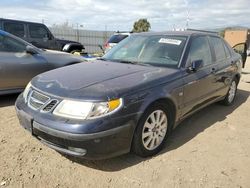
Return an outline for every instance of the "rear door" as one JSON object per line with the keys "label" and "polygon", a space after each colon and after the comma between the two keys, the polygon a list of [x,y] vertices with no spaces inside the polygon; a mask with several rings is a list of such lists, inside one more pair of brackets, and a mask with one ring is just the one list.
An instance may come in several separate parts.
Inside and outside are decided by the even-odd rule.
{"label": "rear door", "polygon": [[220,37],[210,36],[209,39],[213,55],[213,58],[216,65],[216,72],[214,73],[216,77],[215,79],[216,93],[215,92],[216,97],[220,97],[225,95],[227,92],[228,86],[230,83],[232,76],[233,70],[233,66],[234,62],[232,62],[231,56],[230,52],[228,48],[224,42]]}
{"label": "rear door", "polygon": [[186,64],[186,69],[190,66],[193,61],[202,60],[204,64],[200,69],[195,72],[190,72],[186,71],[184,74],[184,78],[183,80],[185,85],[184,86],[183,109],[182,113],[184,117],[185,116],[194,111],[198,109],[205,104],[214,99],[213,93],[216,89],[215,82],[214,83],[215,77],[213,73],[216,69],[215,65],[212,58],[211,51],[208,40],[208,36],[197,36],[192,38],[188,56]]}
{"label": "rear door", "polygon": [[40,54],[36,54],[32,55],[26,53],[26,44],[3,33],[0,33],[0,86],[0,90],[17,89],[22,88],[35,76],[40,73],[49,69],[47,61]]}

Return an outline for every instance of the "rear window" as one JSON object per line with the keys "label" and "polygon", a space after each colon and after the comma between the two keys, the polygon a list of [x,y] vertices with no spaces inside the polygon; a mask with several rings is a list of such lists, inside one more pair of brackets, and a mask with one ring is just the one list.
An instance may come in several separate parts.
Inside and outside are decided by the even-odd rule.
{"label": "rear window", "polygon": [[118,43],[127,37],[129,36],[127,35],[113,35],[108,41],[108,43]]}
{"label": "rear window", "polygon": [[215,54],[216,61],[220,61],[226,59],[225,49],[224,48],[224,44],[220,38],[216,37],[210,37],[211,45],[213,46]]}
{"label": "rear window", "polygon": [[24,37],[25,35],[24,29],[24,25],[20,23],[6,22],[4,24],[4,30],[16,36],[20,37]]}

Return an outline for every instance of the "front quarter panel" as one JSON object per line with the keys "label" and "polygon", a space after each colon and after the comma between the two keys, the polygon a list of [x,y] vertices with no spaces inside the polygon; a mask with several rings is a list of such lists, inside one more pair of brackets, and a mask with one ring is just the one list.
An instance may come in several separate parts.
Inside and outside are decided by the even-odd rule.
{"label": "front quarter panel", "polygon": [[168,100],[172,102],[174,104],[176,112],[176,115],[174,119],[176,121],[178,120],[181,114],[179,109],[182,103],[183,97],[183,79],[181,78],[182,72],[180,71],[179,73],[175,75],[175,78],[170,81],[166,79],[165,82],[147,89],[139,91],[135,93],[125,96],[124,97],[124,105],[123,110],[120,111],[116,113],[114,119],[119,119],[123,118],[126,119],[131,115],[135,116],[134,117],[133,121],[134,119],[133,125],[137,125],[138,122],[142,115],[150,105],[157,101],[162,100],[160,101]]}

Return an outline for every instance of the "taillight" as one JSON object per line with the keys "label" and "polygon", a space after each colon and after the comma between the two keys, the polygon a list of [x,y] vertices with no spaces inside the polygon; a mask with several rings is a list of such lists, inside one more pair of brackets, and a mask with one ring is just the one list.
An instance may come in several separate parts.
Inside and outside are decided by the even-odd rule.
{"label": "taillight", "polygon": [[108,42],[107,41],[104,45],[105,48],[109,48],[110,46]]}

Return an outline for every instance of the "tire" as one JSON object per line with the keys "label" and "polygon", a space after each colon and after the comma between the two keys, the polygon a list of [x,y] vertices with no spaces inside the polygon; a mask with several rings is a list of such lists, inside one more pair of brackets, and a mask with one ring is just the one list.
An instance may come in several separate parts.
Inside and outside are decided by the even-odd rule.
{"label": "tire", "polygon": [[142,116],[135,130],[132,145],[132,151],[137,155],[143,157],[148,157],[156,154],[161,151],[166,141],[166,140],[170,133],[173,126],[173,113],[170,108],[168,108],[159,103],[155,103],[148,108]]}
{"label": "tire", "polygon": [[76,55],[80,55],[81,51],[79,50],[73,50],[68,53],[70,53]]}
{"label": "tire", "polygon": [[228,91],[224,99],[221,101],[223,105],[229,106],[232,105],[235,99],[237,91],[238,80],[235,78],[234,78],[231,83]]}

